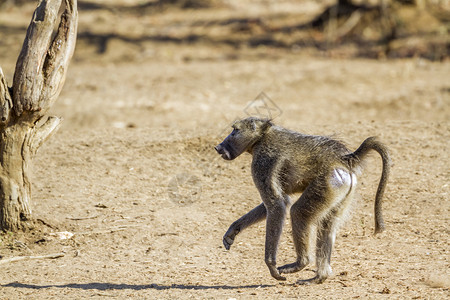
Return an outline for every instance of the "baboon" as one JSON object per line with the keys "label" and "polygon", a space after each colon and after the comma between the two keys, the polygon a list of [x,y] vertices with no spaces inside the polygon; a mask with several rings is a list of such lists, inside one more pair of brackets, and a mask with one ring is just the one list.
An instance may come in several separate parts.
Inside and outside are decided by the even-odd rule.
{"label": "baboon", "polygon": [[[343,143],[329,137],[302,134],[275,125],[269,120],[250,117],[234,123],[232,133],[214,149],[226,160],[233,160],[245,151],[249,152],[252,156],[251,170],[253,179],[262,199],[262,203],[231,224],[223,238],[224,247],[229,250],[235,239],[237,234],[254,223],[266,219],[265,260],[271,274],[276,280],[287,280],[281,274],[298,272],[311,262],[311,251],[310,236],[316,240],[316,274],[312,279],[298,281],[298,284],[321,283],[331,274],[330,258],[338,227],[350,206],[364,160],[370,150],[374,150],[379,153],[382,159],[382,172],[375,198],[375,233],[383,232],[384,228],[382,212],[382,198],[389,175],[390,160],[387,148],[374,137],[367,138],[355,152],[350,152]],[[290,212],[293,238],[297,258],[295,262],[277,268],[276,261],[277,249],[286,215],[286,211],[290,206]],[[302,193],[299,199],[291,205],[289,194]]]}

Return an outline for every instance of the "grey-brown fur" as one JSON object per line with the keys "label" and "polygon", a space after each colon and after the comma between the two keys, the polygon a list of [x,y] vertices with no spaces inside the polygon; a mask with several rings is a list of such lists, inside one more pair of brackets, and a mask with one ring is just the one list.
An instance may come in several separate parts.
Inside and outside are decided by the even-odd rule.
{"label": "grey-brown fur", "polygon": [[[233,132],[219,145],[214,148],[224,159],[231,160],[246,151],[252,154],[252,176],[263,202],[233,223],[223,237],[223,242],[226,249],[230,249],[237,234],[254,223],[266,219],[265,261],[272,276],[279,280],[287,280],[280,274],[297,272],[304,268],[311,260],[311,252],[310,238],[317,226],[316,247],[316,257],[317,273],[314,278],[297,282],[303,284],[312,282],[321,284],[331,273],[330,258],[339,222],[349,208],[357,182],[357,175],[361,173],[361,165],[369,150],[375,150],[382,156],[383,170],[375,201],[375,234],[384,230],[381,202],[389,174],[390,164],[389,154],[385,146],[372,137],[365,140],[355,152],[351,152],[340,142],[329,137],[306,135],[277,126],[268,120],[251,117],[237,122],[233,126]],[[296,262],[276,268],[276,254],[287,210],[290,206],[293,236],[297,258]],[[289,194],[301,192],[301,197],[292,205]]]}

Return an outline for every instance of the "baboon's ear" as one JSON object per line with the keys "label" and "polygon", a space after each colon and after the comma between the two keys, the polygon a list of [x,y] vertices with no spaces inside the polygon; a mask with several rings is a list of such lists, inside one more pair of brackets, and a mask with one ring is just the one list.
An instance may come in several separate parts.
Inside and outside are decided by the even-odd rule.
{"label": "baboon's ear", "polygon": [[254,132],[255,131],[258,129],[262,132],[264,132],[273,125],[269,119],[252,119],[251,122],[251,128]]}
{"label": "baboon's ear", "polygon": [[270,119],[266,119],[262,120],[263,124],[261,125],[261,129],[263,133],[264,132],[268,130],[273,124]]}
{"label": "baboon's ear", "polygon": [[252,131],[256,131],[257,125],[257,120],[253,119],[251,119],[250,124],[251,129]]}

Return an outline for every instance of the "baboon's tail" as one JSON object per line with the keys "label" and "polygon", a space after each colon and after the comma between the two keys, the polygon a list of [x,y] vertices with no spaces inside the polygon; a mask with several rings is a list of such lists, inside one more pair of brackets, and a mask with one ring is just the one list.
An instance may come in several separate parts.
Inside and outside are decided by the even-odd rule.
{"label": "baboon's tail", "polygon": [[366,156],[370,150],[374,150],[379,153],[382,159],[382,172],[375,199],[375,234],[384,231],[385,227],[382,212],[382,199],[390,172],[391,161],[390,158],[389,153],[386,147],[374,137],[369,137],[364,141],[356,151],[344,157],[349,161],[350,165],[358,165]]}

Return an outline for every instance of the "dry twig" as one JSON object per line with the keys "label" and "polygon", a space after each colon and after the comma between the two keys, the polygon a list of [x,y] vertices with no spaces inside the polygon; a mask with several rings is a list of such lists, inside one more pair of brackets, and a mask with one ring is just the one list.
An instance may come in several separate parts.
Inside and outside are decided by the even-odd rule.
{"label": "dry twig", "polygon": [[14,257],[6,259],[1,259],[0,261],[0,265],[3,264],[25,260],[45,259],[54,259],[62,257],[66,254],[63,253],[55,253],[57,254],[53,254],[38,256],[22,256]]}

